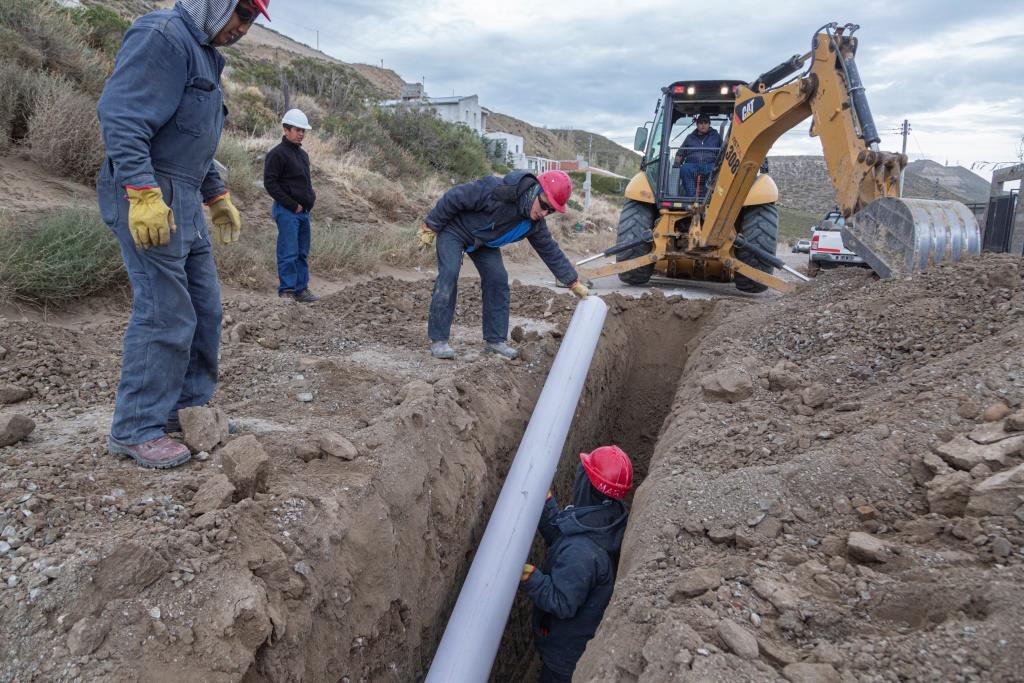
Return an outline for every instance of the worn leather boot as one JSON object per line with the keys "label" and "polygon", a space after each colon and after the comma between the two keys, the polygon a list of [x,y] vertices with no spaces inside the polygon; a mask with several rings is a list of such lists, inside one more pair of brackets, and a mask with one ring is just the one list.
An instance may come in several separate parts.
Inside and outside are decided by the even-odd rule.
{"label": "worn leather boot", "polygon": [[493,353],[509,360],[513,360],[519,357],[519,352],[505,342],[487,342],[484,349],[485,353]]}
{"label": "worn leather boot", "polygon": [[108,436],[108,452],[114,455],[131,458],[143,467],[160,469],[173,468],[186,462],[192,457],[189,449],[183,444],[167,436],[163,436],[140,444],[126,444]]}
{"label": "worn leather boot", "polygon": [[432,343],[431,348],[431,354],[434,358],[450,360],[455,358],[455,352],[454,350],[447,341],[437,341]]}

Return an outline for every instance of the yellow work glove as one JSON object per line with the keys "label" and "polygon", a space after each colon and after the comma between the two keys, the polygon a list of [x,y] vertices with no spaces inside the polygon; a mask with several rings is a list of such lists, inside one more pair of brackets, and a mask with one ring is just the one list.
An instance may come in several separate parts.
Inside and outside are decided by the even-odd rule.
{"label": "yellow work glove", "polygon": [[526,582],[532,574],[536,569],[534,565],[526,563],[528,564],[524,564],[523,571],[521,577],[521,582]]}
{"label": "yellow work glove", "polygon": [[152,246],[164,246],[170,242],[170,234],[176,230],[172,211],[164,201],[159,187],[144,187],[140,188],[126,187],[129,204],[128,222],[130,232],[136,247],[146,249]]}
{"label": "yellow work glove", "polygon": [[241,221],[239,212],[231,201],[229,192],[214,199],[208,204],[217,242],[224,244],[230,244],[238,241],[240,233]]}
{"label": "yellow work glove", "polygon": [[419,228],[418,237],[421,249],[429,249],[434,247],[437,233],[433,230],[424,222]]}
{"label": "yellow work glove", "polygon": [[581,299],[583,299],[587,297],[589,293],[589,289],[578,280],[571,285],[570,284],[570,289],[574,295]]}

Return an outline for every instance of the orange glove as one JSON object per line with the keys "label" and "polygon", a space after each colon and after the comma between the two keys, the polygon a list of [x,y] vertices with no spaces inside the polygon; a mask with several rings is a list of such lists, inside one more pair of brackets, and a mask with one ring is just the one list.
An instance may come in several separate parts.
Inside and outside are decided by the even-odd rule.
{"label": "orange glove", "polygon": [[523,571],[521,577],[521,583],[525,582],[529,579],[532,574],[536,569],[534,565],[528,563],[524,564]]}

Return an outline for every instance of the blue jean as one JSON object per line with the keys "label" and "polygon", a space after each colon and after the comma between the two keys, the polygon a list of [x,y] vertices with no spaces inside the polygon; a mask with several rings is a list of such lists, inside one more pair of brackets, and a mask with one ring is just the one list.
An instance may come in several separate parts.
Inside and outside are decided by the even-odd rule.
{"label": "blue jean", "polygon": [[707,195],[709,181],[714,171],[714,165],[706,163],[695,163],[687,162],[682,164],[680,172],[683,188],[683,196],[697,198],[697,176],[701,175],[700,199]]}
{"label": "blue jean", "polygon": [[556,672],[544,665],[539,676],[538,683],[571,683],[571,676],[564,676]]}
{"label": "blue jean", "polygon": [[308,258],[311,240],[311,221],[309,212],[295,213],[275,202],[272,207],[272,214],[278,228],[278,234],[276,254],[279,279],[279,293],[289,290],[299,293],[307,289],[309,281]]}
{"label": "blue jean", "polygon": [[170,196],[177,226],[168,245],[146,249],[136,248],[128,229],[128,203],[122,191],[116,190],[105,173],[99,181],[101,213],[118,240],[133,294],[132,313],[124,336],[122,366],[111,430],[111,437],[126,444],[138,444],[163,436],[163,425],[181,408],[206,404],[215,392],[218,376],[218,359],[222,314],[220,291],[214,259],[197,189],[180,182],[157,175],[165,199]]}
{"label": "blue jean", "polygon": [[[462,264],[462,257],[467,245],[464,240],[450,231],[442,230],[435,239],[438,268],[429,312],[428,335],[431,341],[448,341],[456,305],[458,279]],[[509,293],[508,278],[499,248],[482,247],[468,254],[476,267],[481,279],[483,313],[482,318],[483,338],[489,342],[502,342],[507,340],[509,320]]]}

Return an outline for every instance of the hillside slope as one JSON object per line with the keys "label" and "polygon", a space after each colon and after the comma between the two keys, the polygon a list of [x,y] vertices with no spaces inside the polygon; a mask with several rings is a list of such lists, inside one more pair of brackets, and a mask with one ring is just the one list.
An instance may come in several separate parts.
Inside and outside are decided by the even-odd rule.
{"label": "hillside slope", "polygon": [[[770,174],[779,186],[781,206],[815,214],[821,214],[832,208],[835,202],[834,194],[822,156],[769,156]],[[904,191],[905,197],[961,201],[967,203],[984,201],[988,193],[988,183],[981,177],[962,167],[944,167],[932,161],[925,160],[914,162],[907,167]]]}

